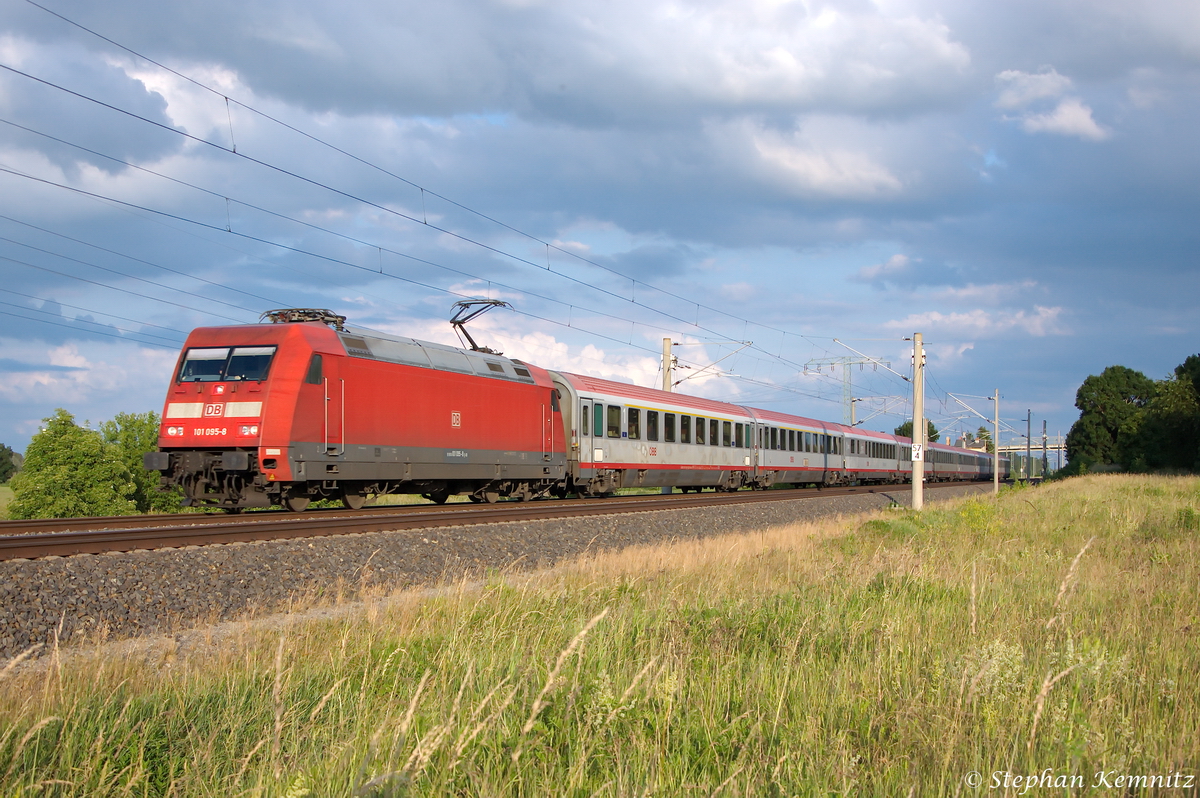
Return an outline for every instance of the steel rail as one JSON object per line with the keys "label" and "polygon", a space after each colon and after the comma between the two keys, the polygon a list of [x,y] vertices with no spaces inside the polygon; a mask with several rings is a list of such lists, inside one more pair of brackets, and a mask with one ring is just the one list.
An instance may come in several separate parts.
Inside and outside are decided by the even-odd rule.
{"label": "steel rail", "polygon": [[[206,522],[198,524],[175,516],[155,516],[156,526],[127,523],[147,518],[129,517],[85,520],[126,521],[124,528],[105,528],[0,536],[0,561],[167,548],[331,536],[358,533],[615,514],[763,502],[807,500],[863,493],[887,495],[891,491],[903,492],[903,486],[856,486],[831,488],[687,494],[628,496],[605,501],[585,500],[534,502],[505,502],[497,504],[411,505],[385,512],[351,511],[328,513],[258,513],[230,516],[196,516]],[[927,485],[931,488],[978,484],[973,482],[952,482]],[[174,519],[174,524],[163,523],[163,519]]]}

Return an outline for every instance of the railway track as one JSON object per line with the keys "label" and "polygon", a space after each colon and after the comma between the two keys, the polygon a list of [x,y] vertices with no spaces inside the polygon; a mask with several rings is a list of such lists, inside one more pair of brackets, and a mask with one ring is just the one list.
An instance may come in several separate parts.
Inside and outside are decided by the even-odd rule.
{"label": "railway track", "polygon": [[[907,493],[907,485],[686,494],[623,496],[600,501],[592,499],[520,503],[385,506],[353,511],[332,510],[304,513],[273,511],[235,515],[191,513],[187,514],[0,522],[0,561],[46,557],[314,537],[382,531],[600,515],[842,496],[863,493]],[[973,484],[969,482],[927,483],[928,489]]]}

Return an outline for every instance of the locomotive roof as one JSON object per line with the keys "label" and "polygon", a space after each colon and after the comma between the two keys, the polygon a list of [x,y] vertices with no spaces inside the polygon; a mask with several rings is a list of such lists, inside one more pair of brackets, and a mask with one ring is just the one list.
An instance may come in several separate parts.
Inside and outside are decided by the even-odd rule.
{"label": "locomotive roof", "polygon": [[533,384],[537,381],[534,376],[537,367],[496,354],[467,350],[448,345],[384,333],[368,329],[348,326],[337,334],[351,356],[447,371],[453,371],[504,380]]}

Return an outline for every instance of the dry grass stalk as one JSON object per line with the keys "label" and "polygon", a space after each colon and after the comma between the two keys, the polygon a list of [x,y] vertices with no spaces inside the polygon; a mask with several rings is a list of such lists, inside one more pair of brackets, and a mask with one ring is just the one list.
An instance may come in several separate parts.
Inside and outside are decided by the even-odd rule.
{"label": "dry grass stalk", "polygon": [[335,682],[328,692],[323,696],[311,712],[308,719],[311,724],[323,708],[332,697],[336,691],[348,678],[344,677]]}
{"label": "dry grass stalk", "polygon": [[1063,581],[1060,586],[1053,605],[1052,610],[1053,615],[1047,622],[1045,628],[1048,629],[1058,620],[1058,610],[1063,599],[1074,580],[1079,563],[1083,555],[1094,541],[1097,537],[1093,535],[1084,545],[1073,560]]}
{"label": "dry grass stalk", "polygon": [[54,716],[50,716],[43,719],[30,728],[28,732],[24,735],[14,751],[10,764],[4,775],[4,780],[8,779],[20,758],[26,745],[42,728],[53,722],[61,720],[61,718]]}
{"label": "dry grass stalk", "polygon": [[13,658],[8,661],[0,672],[0,679],[4,678],[22,662],[30,657],[44,645],[39,643],[26,649]]}
{"label": "dry grass stalk", "polygon": [[279,758],[284,715],[284,708],[282,698],[284,676],[283,657],[285,638],[280,636],[275,659],[275,677],[272,696],[275,710],[274,723],[271,751],[274,773],[277,779],[281,776],[282,768]]}
{"label": "dry grass stalk", "polygon": [[[594,616],[560,653],[544,685],[532,705],[530,714],[522,729],[522,736],[527,735],[532,729],[540,712],[545,706],[545,697],[554,686],[561,670],[566,661],[575,651],[592,628],[609,613],[609,608],[605,607],[601,612]],[[512,753],[512,760],[515,764],[519,759],[523,749],[521,745]]]}
{"label": "dry grass stalk", "polygon": [[405,736],[410,726],[421,696],[432,675],[432,669],[426,669],[410,702],[399,729],[401,736]]}
{"label": "dry grass stalk", "polygon": [[264,737],[249,751],[242,761],[238,771],[232,782],[235,786],[241,782],[241,780],[253,757],[263,745],[267,742],[268,738]]}
{"label": "dry grass stalk", "polygon": [[450,766],[452,770],[461,760],[462,755],[466,748],[475,738],[479,734],[505,710],[515,698],[517,687],[513,687],[505,698],[488,717],[481,721],[477,720],[499,690],[510,681],[512,677],[507,677],[491,689],[478,704],[472,714],[470,721],[462,730],[453,750],[453,758]]}
{"label": "dry grass stalk", "polygon": [[972,561],[972,575],[970,595],[970,633],[972,637],[976,637],[977,623],[977,565],[975,561]]}
{"label": "dry grass stalk", "polygon": [[641,681],[656,663],[658,659],[657,654],[641,669],[624,692],[617,703],[617,706],[609,713],[604,722],[605,725],[609,724],[615,717]]}
{"label": "dry grass stalk", "polygon": [[720,784],[710,793],[710,798],[719,795],[724,788],[745,769],[745,765],[740,766],[734,771]]}
{"label": "dry grass stalk", "polygon": [[1036,708],[1027,745],[1027,753],[1031,752],[1034,742],[1040,719],[1043,713],[1045,701],[1054,685],[1076,668],[1079,664],[1075,664],[1052,677],[1053,671],[1049,671],[1036,698]]}

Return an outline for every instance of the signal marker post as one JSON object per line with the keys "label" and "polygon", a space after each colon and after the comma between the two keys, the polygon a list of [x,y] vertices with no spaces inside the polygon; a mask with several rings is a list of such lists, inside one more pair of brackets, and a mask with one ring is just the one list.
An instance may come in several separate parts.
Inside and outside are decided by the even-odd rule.
{"label": "signal marker post", "polygon": [[[663,377],[662,390],[668,392],[673,391],[673,375],[672,338],[662,338],[662,371]],[[662,495],[669,495],[673,493],[673,486],[664,486],[661,490]]]}
{"label": "signal marker post", "polygon": [[994,495],[998,495],[999,489],[999,465],[1000,461],[999,446],[999,390],[996,388],[994,400],[995,405],[994,410],[993,449],[994,456],[993,461],[993,489]]}
{"label": "signal marker post", "polygon": [[921,333],[914,333],[914,342],[913,357],[914,371],[913,382],[914,398],[912,462],[912,508],[918,511],[923,509],[924,452],[927,432],[923,406],[923,381],[924,357]]}

